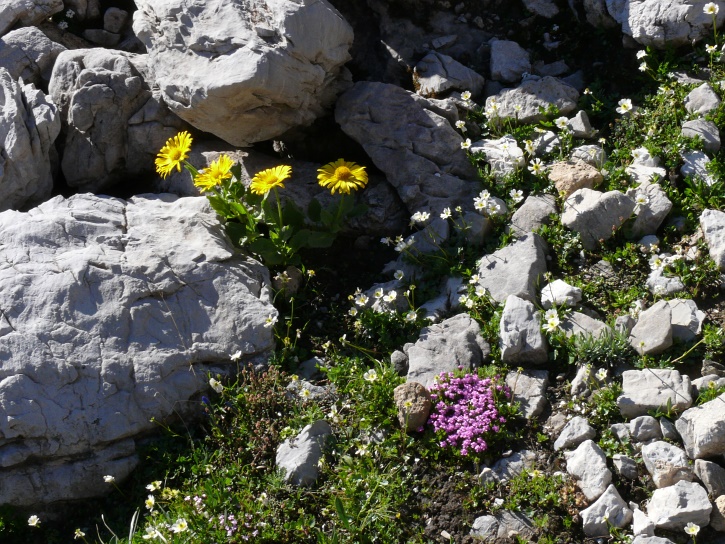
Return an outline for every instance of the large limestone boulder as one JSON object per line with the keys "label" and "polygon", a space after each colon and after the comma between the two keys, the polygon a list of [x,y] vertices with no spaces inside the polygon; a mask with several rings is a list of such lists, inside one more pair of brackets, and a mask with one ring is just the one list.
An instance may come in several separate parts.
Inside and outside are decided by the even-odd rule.
{"label": "large limestone boulder", "polygon": [[20,506],[96,496],[109,490],[101,480],[107,473],[121,479],[136,466],[135,438],[159,427],[152,419],[162,421],[197,408],[189,400],[205,388],[209,370],[219,371],[233,353],[241,351],[243,361],[261,362],[273,347],[273,334],[264,321],[276,312],[271,303],[268,272],[262,265],[236,254],[205,198],[179,198],[169,195],[147,195],[125,200],[83,194],[68,198],[56,197],[25,213],[7,211],[0,216],[0,339],[0,503]]}
{"label": "large limestone boulder", "polygon": [[101,191],[119,182],[130,174],[149,173],[154,170],[154,158],[167,139],[186,126],[161,103],[159,93],[153,93],[145,82],[146,56],[97,48],[65,51],[58,56],[49,85],[49,91],[53,100],[58,106],[63,123],[63,155],[61,166],[68,185],[83,191]]}
{"label": "large limestone boulder", "polygon": [[0,5],[0,37],[17,24],[23,26],[31,26],[41,22],[46,19],[59,12],[64,9],[64,4],[62,0],[4,0]]}
{"label": "large limestone boulder", "polygon": [[164,100],[177,115],[200,130],[214,134],[232,145],[243,146],[277,137],[292,128],[311,123],[330,106],[338,92],[350,84],[344,80],[349,73],[342,66],[351,58],[348,51],[353,41],[352,28],[326,0],[212,0],[190,4],[179,0],[138,0],[132,28],[148,50],[150,68]]}
{"label": "large limestone boulder", "polygon": [[476,172],[460,145],[463,140],[453,127],[456,119],[446,117],[433,101],[420,97],[397,86],[374,82],[358,82],[337,101],[335,117],[344,132],[361,144],[376,166],[386,174],[388,180],[395,188],[411,214],[422,209],[428,209],[439,213],[446,207],[454,208],[457,204],[471,209],[473,198],[479,189],[475,182]]}
{"label": "large limestone boulder", "polygon": [[45,94],[31,85],[22,85],[22,80],[18,83],[5,68],[0,69],[0,211],[38,203],[50,196],[53,186],[50,156],[56,152],[53,145],[60,131],[60,122],[55,105],[47,100]]}
{"label": "large limestone boulder", "polygon": [[0,39],[0,65],[9,71],[13,79],[23,78],[26,83],[31,83],[40,86],[50,80],[52,69],[58,54],[67,48],[52,41],[40,30],[34,27],[24,27],[8,33]]}

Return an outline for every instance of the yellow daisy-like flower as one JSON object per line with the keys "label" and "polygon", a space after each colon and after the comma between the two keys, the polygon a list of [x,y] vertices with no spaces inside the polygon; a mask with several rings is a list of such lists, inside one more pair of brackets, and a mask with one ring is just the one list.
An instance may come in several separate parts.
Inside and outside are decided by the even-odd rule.
{"label": "yellow daisy-like flower", "polygon": [[188,156],[191,146],[192,138],[188,131],[183,131],[167,141],[164,147],[160,151],[155,161],[157,172],[164,178],[176,167],[179,172],[181,171],[181,164]]}
{"label": "yellow daisy-like flower", "polygon": [[212,189],[216,186],[221,184],[225,180],[231,178],[232,175],[230,171],[234,164],[233,160],[228,155],[222,154],[216,161],[212,161],[209,167],[200,172],[194,179],[194,184],[203,192]]}
{"label": "yellow daisy-like flower", "polygon": [[264,195],[277,186],[284,188],[283,182],[291,176],[291,167],[286,165],[282,165],[276,167],[264,170],[258,173],[253,177],[249,188],[251,192],[260,195]]}
{"label": "yellow daisy-like flower", "polygon": [[352,162],[348,162],[343,159],[339,159],[318,169],[318,181],[320,185],[331,190],[332,195],[337,191],[341,193],[349,194],[351,190],[357,190],[365,187],[368,182],[368,176],[364,167]]}

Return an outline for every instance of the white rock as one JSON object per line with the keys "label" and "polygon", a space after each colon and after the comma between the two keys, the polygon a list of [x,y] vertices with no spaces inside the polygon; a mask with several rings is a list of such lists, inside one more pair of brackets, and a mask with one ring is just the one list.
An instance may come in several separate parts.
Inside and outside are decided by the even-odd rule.
{"label": "white rock", "polygon": [[675,423],[676,427],[682,438],[685,449],[691,459],[709,458],[725,454],[725,393],[716,398],[699,406],[693,407],[685,411]]}
{"label": "white rock", "polygon": [[670,306],[666,301],[661,300],[641,313],[637,322],[630,334],[629,341],[633,348],[641,354],[658,354],[663,352],[673,344],[672,333],[672,314]]}
{"label": "white rock", "polygon": [[633,512],[633,516],[632,531],[635,536],[654,536],[655,525],[643,511],[639,509],[635,509]]}
{"label": "white rock", "polygon": [[541,293],[541,305],[546,309],[556,306],[574,307],[582,300],[582,293],[581,289],[570,285],[563,280],[558,279],[542,287]]}
{"label": "white rock", "polygon": [[353,41],[353,30],[337,10],[325,0],[299,2],[288,0],[269,2],[254,0],[240,4],[221,0],[208,0],[202,3],[188,4],[180,0],[138,0],[133,23],[134,32],[147,48],[149,67],[167,105],[180,117],[200,130],[214,134],[232,145],[241,146],[274,138],[294,127],[310,124],[332,104],[336,95],[350,84],[344,80],[350,75],[342,67],[351,58],[348,51]]}
{"label": "white rock", "polygon": [[506,375],[506,384],[511,388],[511,392],[513,396],[513,402],[519,402],[521,415],[527,419],[534,418],[541,414],[545,408],[547,403],[546,392],[549,382],[549,373],[545,370],[528,370],[523,372],[511,371]]}
{"label": "white rock", "polygon": [[694,89],[685,97],[684,102],[685,107],[688,113],[704,116],[716,109],[720,105],[721,101],[718,95],[709,83],[704,83]]}
{"label": "white rock", "polygon": [[706,209],[700,216],[700,223],[709,251],[710,256],[720,269],[725,272],[725,212],[717,210]]}
{"label": "white rock", "polygon": [[4,35],[8,30],[17,24],[20,26],[31,26],[39,23],[64,9],[64,4],[62,0],[4,0],[0,5],[0,36]]}
{"label": "white rock", "polygon": [[577,484],[589,502],[595,501],[606,491],[611,482],[612,475],[606,464],[606,456],[599,446],[591,440],[585,440],[574,451],[564,453],[567,460],[567,472],[577,480]]}
{"label": "white rock", "polygon": [[704,181],[706,185],[711,186],[718,182],[708,170],[708,165],[711,159],[702,151],[697,150],[695,151],[689,151],[682,153],[683,163],[679,171],[683,177],[691,176]]}
{"label": "white rock", "polygon": [[692,481],[694,477],[693,471],[689,465],[687,457],[683,450],[675,446],[663,441],[655,441],[642,447],[641,453],[645,466],[652,477],[654,483],[657,488],[669,487],[679,481]]}
{"label": "white rock", "polygon": [[493,39],[490,44],[490,62],[491,78],[496,81],[501,81],[511,83],[520,81],[523,74],[531,72],[532,68],[529,53],[514,41]]}
{"label": "white rock", "polygon": [[648,415],[644,415],[632,419],[629,423],[630,434],[633,440],[642,443],[647,443],[653,440],[657,440],[663,438],[659,421],[653,417]]}
{"label": "white rock", "polygon": [[704,144],[705,151],[712,153],[716,153],[719,151],[721,144],[718,126],[711,121],[700,119],[694,119],[683,123],[681,129],[682,136],[690,138],[699,138]]}
{"label": "white rock", "polygon": [[539,108],[547,109],[550,105],[554,105],[558,108],[561,115],[566,115],[572,112],[576,107],[579,94],[575,88],[557,78],[548,76],[543,78],[527,80],[517,87],[512,89],[505,89],[496,95],[487,98],[485,108],[488,109],[497,104],[497,116],[503,119],[508,118],[517,119],[521,123],[533,123],[545,118]]}
{"label": "white rock", "polygon": [[483,76],[463,65],[451,57],[435,51],[430,51],[415,67],[413,77],[418,89],[417,93],[425,97],[433,97],[451,90],[470,91],[474,96],[479,94],[482,90],[485,82]]}
{"label": "white rock", "polygon": [[632,512],[616,490],[615,486],[610,484],[597,500],[587,508],[581,511],[584,532],[588,536],[609,536],[609,530],[608,523],[619,528],[625,528],[632,520]]}
{"label": "white rock", "polygon": [[268,316],[277,316],[271,301],[268,272],[258,263],[237,255],[205,197],[180,198],[170,195],[147,195],[125,200],[89,195],[78,195],[68,198],[56,197],[25,213],[9,211],[0,214],[0,237],[6,242],[0,250],[0,304],[4,314],[0,323],[0,353],[4,353],[0,376],[0,462],[4,465],[0,504],[28,505],[97,496],[109,490],[98,484],[107,473],[122,479],[137,463],[133,439],[159,428],[158,423],[199,408],[188,400],[208,388],[207,371],[221,372],[232,354],[240,350],[243,362],[262,363],[274,346],[273,330],[264,326]]}
{"label": "white rock", "polygon": [[655,369],[647,369],[643,370],[629,370],[622,373],[622,393],[616,401],[622,415],[626,418],[631,418],[646,414],[651,410],[663,409],[669,403],[675,411],[681,412],[691,406],[692,402],[690,378],[686,375],[681,375],[677,370]]}
{"label": "white rock", "polygon": [[60,120],[55,105],[46,99],[45,94],[31,85],[22,85],[22,81],[17,83],[6,69],[0,67],[0,150],[0,211],[38,203],[50,197],[53,186],[50,157],[55,151],[52,146],[60,131]]}
{"label": "white rock", "polygon": [[584,188],[576,191],[566,199],[561,219],[563,225],[580,233],[584,248],[593,249],[599,241],[611,238],[615,230],[621,226],[631,215],[635,207],[635,201],[619,191],[611,191],[604,193]]}
{"label": "white rock", "polygon": [[683,342],[689,342],[695,339],[701,332],[702,324],[706,316],[705,313],[698,309],[695,301],[690,299],[672,299],[668,301],[671,311],[671,321],[672,325],[673,339]]}
{"label": "white rock", "polygon": [[693,482],[680,481],[671,486],[655,490],[647,506],[647,514],[657,528],[673,530],[683,530],[687,523],[693,523],[702,527],[709,525],[712,506],[705,490],[701,485]]}
{"label": "white rock", "polygon": [[323,420],[318,420],[304,427],[296,437],[286,439],[278,448],[276,455],[276,466],[284,472],[284,478],[286,482],[299,486],[311,486],[316,481],[319,470],[318,466],[325,442],[332,433],[329,423]]}
{"label": "white rock", "polygon": [[558,451],[564,448],[569,448],[576,447],[585,440],[592,439],[596,436],[596,431],[583,416],[575,416],[568,422],[557,439],[554,444],[554,450]]}
{"label": "white rock", "polygon": [[487,161],[491,167],[491,171],[497,179],[501,179],[506,176],[524,167],[526,163],[524,156],[524,151],[518,147],[517,142],[512,136],[507,135],[495,140],[482,140],[471,145],[470,153],[483,153]]}
{"label": "white rock", "polygon": [[499,343],[501,350],[501,357],[503,362],[514,364],[524,362],[534,364],[548,362],[547,342],[541,329],[540,314],[536,309],[533,303],[510,294],[506,300],[499,326]]}
{"label": "white rock", "polygon": [[646,197],[647,202],[636,207],[635,210],[636,217],[632,227],[632,236],[639,238],[648,235],[654,234],[658,229],[672,208],[672,203],[667,197],[665,192],[659,184],[646,182],[640,185],[635,189],[628,190],[626,194],[636,202],[638,196]]}
{"label": "white rock", "polygon": [[0,41],[0,65],[9,71],[12,79],[17,81],[21,77],[25,83],[32,83],[38,86],[44,86],[50,79],[53,66],[59,53],[67,49],[61,45],[52,41],[40,30],[34,27],[24,27],[7,33]]}

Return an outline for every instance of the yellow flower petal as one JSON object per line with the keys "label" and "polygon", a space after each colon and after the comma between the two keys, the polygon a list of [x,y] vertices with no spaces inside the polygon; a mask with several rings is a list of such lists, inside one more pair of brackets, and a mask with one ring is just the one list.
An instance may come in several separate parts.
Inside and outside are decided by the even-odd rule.
{"label": "yellow flower petal", "polygon": [[231,169],[234,164],[233,160],[227,155],[221,154],[217,160],[212,162],[209,166],[198,174],[194,179],[194,184],[203,192],[212,189],[227,179],[232,178]]}
{"label": "yellow flower petal", "polygon": [[251,192],[259,195],[263,195],[267,193],[275,187],[285,188],[284,187],[283,181],[289,178],[291,174],[291,167],[286,165],[281,165],[276,167],[264,170],[256,174],[252,180],[249,188]]}
{"label": "yellow flower petal", "polygon": [[349,194],[351,190],[355,191],[365,187],[368,182],[368,176],[363,166],[360,166],[353,162],[349,162],[339,158],[338,160],[327,164],[318,170],[318,183],[322,186],[330,189],[333,194],[337,191],[341,193]]}
{"label": "yellow flower petal", "polygon": [[181,172],[181,163],[187,158],[191,147],[192,138],[188,131],[183,131],[167,141],[164,147],[160,151],[155,161],[157,171],[163,179],[175,168]]}

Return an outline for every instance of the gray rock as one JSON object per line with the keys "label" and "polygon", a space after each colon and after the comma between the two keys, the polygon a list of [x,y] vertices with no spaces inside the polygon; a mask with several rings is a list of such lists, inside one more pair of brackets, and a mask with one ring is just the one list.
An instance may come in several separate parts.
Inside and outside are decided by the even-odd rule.
{"label": "gray rock", "polygon": [[638,238],[655,233],[666,217],[672,208],[672,203],[667,197],[665,192],[660,185],[653,183],[644,183],[635,189],[628,190],[626,194],[636,202],[638,197],[643,197],[647,199],[646,204],[640,204],[635,209],[636,218],[632,226],[632,236]]}
{"label": "gray rock", "polygon": [[616,490],[615,486],[610,484],[597,500],[587,508],[581,511],[584,532],[588,536],[609,536],[609,530],[608,523],[619,528],[623,528],[629,525],[632,520],[632,512]]}
{"label": "gray rock", "polygon": [[585,188],[576,191],[566,199],[561,219],[563,225],[579,233],[581,237],[583,246],[587,249],[593,249],[600,240],[606,240],[612,237],[614,233],[631,215],[635,207],[635,201],[619,191],[611,191],[604,193]]}
{"label": "gray rock", "polygon": [[718,95],[709,83],[704,83],[691,91],[685,98],[683,102],[688,113],[704,116],[719,107],[721,101]]}
{"label": "gray rock", "polygon": [[615,330],[628,336],[636,323],[636,321],[628,314],[617,316],[615,323]]}
{"label": "gray rock", "polygon": [[483,339],[480,332],[480,326],[468,314],[462,313],[448,319],[440,323],[422,329],[418,341],[407,350],[409,365],[407,380],[418,382],[428,387],[434,383],[435,377],[444,372],[452,372],[457,369],[459,365],[468,370],[480,366],[490,353],[490,347]]}
{"label": "gray rock", "polygon": [[[690,379],[687,375],[681,375],[677,370],[655,369],[647,369],[643,370],[629,370],[622,373],[622,393],[616,401],[622,415],[626,418],[631,418],[647,414],[648,411],[662,409],[669,403],[675,411],[680,412],[687,409],[692,403]],[[681,431],[678,424],[678,431]]]}
{"label": "gray rock", "polygon": [[625,169],[626,173],[632,178],[633,182],[638,184],[647,183],[654,183],[665,178],[667,171],[662,167],[642,164],[635,161]]}
{"label": "gray rock", "polygon": [[596,168],[601,168],[607,160],[607,154],[601,146],[597,145],[582,145],[573,149],[570,158],[575,161],[582,161]]}
{"label": "gray rock", "polygon": [[712,153],[717,153],[721,145],[719,130],[715,123],[702,119],[697,119],[683,122],[681,132],[682,136],[690,138],[698,138],[703,141],[705,150]]}
{"label": "gray rock", "polygon": [[421,210],[441,211],[446,207],[453,208],[460,205],[469,210],[476,192],[475,184],[469,182],[477,177],[475,170],[460,146],[462,138],[447,119],[432,110],[429,101],[393,85],[371,82],[358,82],[337,100],[335,117],[344,132],[361,144],[375,165],[384,172],[411,214]]}
{"label": "gray rock", "polygon": [[663,439],[669,440],[673,442],[681,442],[681,437],[677,431],[674,423],[665,417],[660,417],[659,422],[661,431]]}
{"label": "gray rock", "polygon": [[538,156],[544,155],[555,152],[561,144],[561,142],[557,134],[549,130],[540,134],[533,140],[534,154]]}
{"label": "gray rock", "polygon": [[509,364],[523,363],[540,364],[548,361],[547,343],[541,329],[540,314],[536,309],[533,303],[510,294],[506,300],[499,326],[499,341],[502,361]]}
{"label": "gray rock", "polygon": [[692,394],[693,398],[697,398],[701,393],[712,387],[714,388],[725,387],[725,379],[716,375],[707,375],[696,379],[692,380]]}
{"label": "gray rock", "polygon": [[598,338],[603,335],[612,334],[612,329],[605,323],[580,312],[574,311],[562,320],[560,327],[565,333],[567,337],[590,335]]}
{"label": "gray rock", "polygon": [[402,351],[396,350],[391,354],[391,362],[397,374],[401,376],[407,375],[408,371],[408,359],[407,354]]}
{"label": "gray rock", "polygon": [[564,453],[567,460],[567,472],[577,480],[577,484],[588,501],[592,502],[599,498],[607,489],[611,482],[612,475],[606,464],[606,456],[599,446],[591,440],[585,440],[573,451]]}
{"label": "gray rock", "polygon": [[574,137],[587,139],[592,138],[596,135],[596,131],[593,130],[585,110],[580,110],[574,117],[569,120],[569,126]]}
{"label": "gray rock", "polygon": [[[663,0],[654,7],[648,2],[640,2],[633,4],[608,0],[606,4],[609,15],[622,26],[622,31],[642,45],[663,48],[668,45],[675,47],[688,44],[693,40],[712,35],[712,16],[704,13],[701,4],[684,4],[678,0]],[[724,19],[722,12],[717,16],[719,29]]]}
{"label": "gray rock", "polygon": [[247,146],[255,142],[272,139],[293,128],[310,124],[330,106],[338,93],[349,86],[349,73],[342,66],[351,58],[348,51],[353,41],[353,30],[337,10],[325,0],[301,3],[287,0],[271,3],[254,0],[240,5],[222,0],[210,0],[189,6],[178,0],[138,0],[132,29],[148,50],[148,64],[165,102],[174,113],[198,129],[210,133],[235,146]]}
{"label": "gray rock", "polygon": [[41,31],[34,27],[25,27],[9,32],[0,39],[0,65],[10,72],[11,79],[16,81],[21,77],[25,83],[31,83],[44,88],[51,76],[52,69],[58,55],[67,48],[52,41]]}
{"label": "gray rock", "polygon": [[548,309],[554,306],[573,307],[577,305],[582,300],[582,292],[579,288],[571,286],[561,279],[557,279],[543,287],[541,291],[541,304],[543,308]]}
{"label": "gray rock", "polygon": [[330,391],[328,387],[316,385],[304,379],[300,379],[290,382],[286,388],[286,393],[287,397],[294,400],[303,399],[307,399],[318,400],[323,399],[329,396]]}
{"label": "gray rock", "polygon": [[509,456],[501,458],[491,467],[495,477],[499,480],[510,480],[523,472],[523,470],[530,470],[534,468],[536,461],[536,455],[534,451],[528,450],[522,450],[518,452],[514,452]]}
{"label": "gray rock", "polygon": [[585,188],[592,189],[603,181],[603,177],[597,168],[584,161],[573,160],[556,162],[551,167],[548,174],[550,180],[555,186],[559,194],[567,198],[579,189]]}
{"label": "gray rock", "polygon": [[654,536],[655,525],[643,511],[639,509],[633,510],[632,531],[635,536]]}
{"label": "gray rock", "polygon": [[713,260],[717,264],[721,271],[725,272],[725,212],[717,210],[706,209],[700,216],[700,226],[709,249],[710,256]]}
{"label": "gray rock", "polygon": [[703,487],[693,482],[680,481],[671,486],[655,490],[647,506],[647,515],[659,529],[682,530],[687,523],[693,523],[702,527],[708,526],[712,506]]}
{"label": "gray rock", "polygon": [[710,525],[715,531],[725,532],[725,495],[719,497],[714,501],[714,505],[710,520]]}
{"label": "gray rock", "polygon": [[612,18],[607,9],[607,4],[605,0],[584,0],[583,4],[583,8],[585,12],[585,16],[588,23],[595,27],[608,28],[616,27],[618,23]]}
{"label": "gray rock", "polygon": [[4,0],[0,7],[0,36],[4,35],[7,31],[16,25],[23,26],[33,26],[49,18],[64,9],[64,4],[62,0]]}
{"label": "gray rock", "polygon": [[569,448],[576,447],[584,441],[595,437],[596,431],[583,416],[575,416],[568,422],[557,439],[554,444],[554,450],[558,451],[564,448]]}
{"label": "gray rock", "polygon": [[434,98],[441,94],[454,90],[462,91],[469,90],[474,96],[479,94],[482,90],[485,82],[484,77],[463,65],[449,56],[432,50],[416,65],[413,74],[414,85],[421,96]]}
{"label": "gray rock", "polygon": [[658,440],[662,438],[662,434],[659,421],[653,417],[648,415],[645,415],[634,418],[629,423],[630,435],[635,442],[646,443],[654,440]]}
{"label": "gray rock", "polygon": [[534,123],[545,118],[545,115],[541,113],[540,108],[546,109],[553,104],[559,109],[561,115],[566,115],[572,112],[576,107],[579,94],[575,88],[557,78],[547,76],[538,80],[530,79],[525,81],[515,89],[505,89],[493,96],[488,97],[484,108],[489,109],[493,104],[497,104],[497,111],[498,117],[504,119],[508,118],[517,119],[521,123]]}
{"label": "gray rock", "polygon": [[492,140],[483,140],[473,143],[470,149],[471,154],[484,153],[486,161],[490,164],[492,174],[499,180],[512,173],[523,168],[526,163],[524,156],[524,151],[518,147],[516,139],[511,136],[507,135],[498,139]]}
{"label": "gray rock", "polygon": [[31,85],[22,85],[22,80],[17,83],[6,69],[0,67],[0,101],[3,105],[0,109],[0,158],[0,211],[39,203],[50,196],[53,186],[50,158],[56,153],[53,144],[60,131],[60,122],[55,105],[46,99],[46,95]]}
{"label": "gray rock", "polygon": [[276,466],[285,473],[284,478],[286,482],[298,486],[310,486],[314,484],[318,476],[318,464],[321,457],[326,440],[332,433],[332,429],[327,421],[319,420],[304,427],[297,436],[287,439],[278,447],[276,455]]}
{"label": "gray rock", "polygon": [[89,19],[94,19],[100,17],[100,7],[99,0],[65,0],[65,7],[71,9],[75,12],[74,19],[76,18],[82,21]]}
{"label": "gray rock", "polygon": [[549,378],[548,371],[544,370],[528,370],[521,372],[510,371],[506,377],[506,383],[511,390],[513,401],[520,403],[520,412],[522,416],[528,419],[534,418],[540,415],[544,410],[547,404],[546,391],[549,384]]}
{"label": "gray rock", "polygon": [[531,72],[532,68],[529,53],[514,41],[493,39],[490,43],[490,65],[491,77],[493,80],[511,83],[520,81],[523,74]]}
{"label": "gray rock", "polygon": [[683,342],[689,342],[693,340],[700,334],[703,322],[706,316],[705,313],[698,309],[695,301],[690,299],[672,299],[667,302],[670,307],[672,316],[671,318],[673,339]]}
{"label": "gray rock", "polygon": [[675,544],[670,539],[660,537],[639,535],[640,536],[636,536],[632,542],[632,544]]}
{"label": "gray rock", "polygon": [[560,76],[570,71],[570,68],[565,61],[559,60],[554,62],[546,64],[542,61],[537,61],[533,67],[536,74],[540,76]]}
{"label": "gray rock", "polygon": [[685,449],[691,459],[709,458],[725,454],[725,393],[718,397],[697,407],[693,407],[685,411],[676,422],[675,425],[682,438]]}
{"label": "gray rock", "polygon": [[710,162],[710,158],[702,151],[687,151],[682,154],[683,163],[680,169],[680,172],[683,177],[692,176],[693,178],[697,178],[705,182],[709,186],[711,186],[718,181],[708,172],[708,165]]}
{"label": "gray rock", "polygon": [[537,15],[550,19],[557,15],[560,11],[553,0],[523,0],[524,5],[527,10]]}
{"label": "gray rock", "polygon": [[394,400],[398,410],[398,419],[401,426],[408,432],[414,431],[424,426],[428,419],[432,406],[431,396],[427,389],[421,384],[416,382],[409,381],[396,387],[394,391]]}
{"label": "gray rock", "polygon": [[178,198],[171,195],[147,195],[125,200],[87,195],[56,197],[25,213],[9,211],[0,214],[0,235],[6,244],[0,249],[0,306],[4,310],[0,331],[0,352],[4,353],[0,379],[0,464],[3,468],[0,504],[30,505],[97,496],[105,491],[98,484],[106,473],[121,478],[137,464],[134,439],[159,428],[159,423],[198,409],[192,397],[208,389],[207,372],[220,372],[236,351],[241,351],[241,363],[263,364],[274,347],[273,330],[264,326],[268,316],[277,316],[271,301],[268,271],[258,263],[237,254],[205,198]]}
{"label": "gray rock", "polygon": [[663,441],[655,441],[642,447],[641,453],[645,466],[652,477],[654,485],[658,488],[662,488],[671,486],[680,481],[690,481],[694,480],[694,475],[685,453],[682,449]]}
{"label": "gray rock", "polygon": [[108,51],[99,48],[64,51],[58,56],[49,86],[50,95],[57,106],[65,127],[62,144],[64,150],[61,166],[68,185],[84,191],[101,191],[124,179],[130,174],[151,173],[154,169],[155,156],[167,140],[186,126],[160,102],[160,97],[150,91],[144,81],[144,57],[118,51]]}
{"label": "gray rock", "polygon": [[685,285],[678,276],[671,276],[665,274],[664,268],[656,268],[651,270],[648,276],[645,284],[649,291],[658,296],[667,296],[676,294],[685,291]]}
{"label": "gray rock", "polygon": [[128,12],[116,7],[110,7],[104,12],[103,19],[103,29],[110,33],[120,34],[128,20]]}
{"label": "gray rock", "polygon": [[87,41],[105,48],[114,48],[120,42],[121,36],[118,34],[112,33],[102,29],[85,29],[82,35]]}
{"label": "gray rock", "polygon": [[670,306],[666,301],[660,300],[652,306],[641,313],[637,322],[630,334],[629,341],[633,348],[640,354],[658,354],[663,352],[673,344],[672,333],[672,312]]}
{"label": "gray rock", "polygon": [[694,463],[694,470],[695,474],[703,484],[711,497],[715,498],[725,494],[725,468],[714,462],[701,459],[696,459]]}
{"label": "gray rock", "polygon": [[553,195],[544,194],[546,195],[529,195],[514,213],[511,219],[510,230],[518,236],[522,236],[534,231],[545,225],[550,223],[550,216],[558,212],[555,199]]}
{"label": "gray rock", "polygon": [[312,381],[321,380],[324,376],[324,369],[330,368],[328,362],[324,359],[315,356],[301,363],[297,369],[297,373],[300,378],[305,380]]}
{"label": "gray rock", "polygon": [[493,515],[480,516],[474,520],[471,530],[470,535],[482,538],[486,542],[490,541],[503,542],[514,542],[510,539],[515,535],[525,539],[535,538],[536,530],[533,524],[526,515],[520,512],[515,512],[503,510]]}
{"label": "gray rock", "polygon": [[636,461],[630,457],[620,454],[614,454],[612,457],[612,461],[615,468],[619,475],[630,480],[636,480],[638,477],[638,469]]}
{"label": "gray rock", "polygon": [[622,443],[626,443],[630,442],[631,438],[628,425],[624,423],[615,423],[610,426],[610,430],[617,439]]}
{"label": "gray rock", "polygon": [[546,271],[546,257],[545,242],[538,234],[530,234],[520,238],[515,242],[489,255],[482,257],[478,263],[479,284],[487,290],[495,301],[504,302],[510,294],[526,300],[535,301],[538,291],[537,284],[540,278]]}

